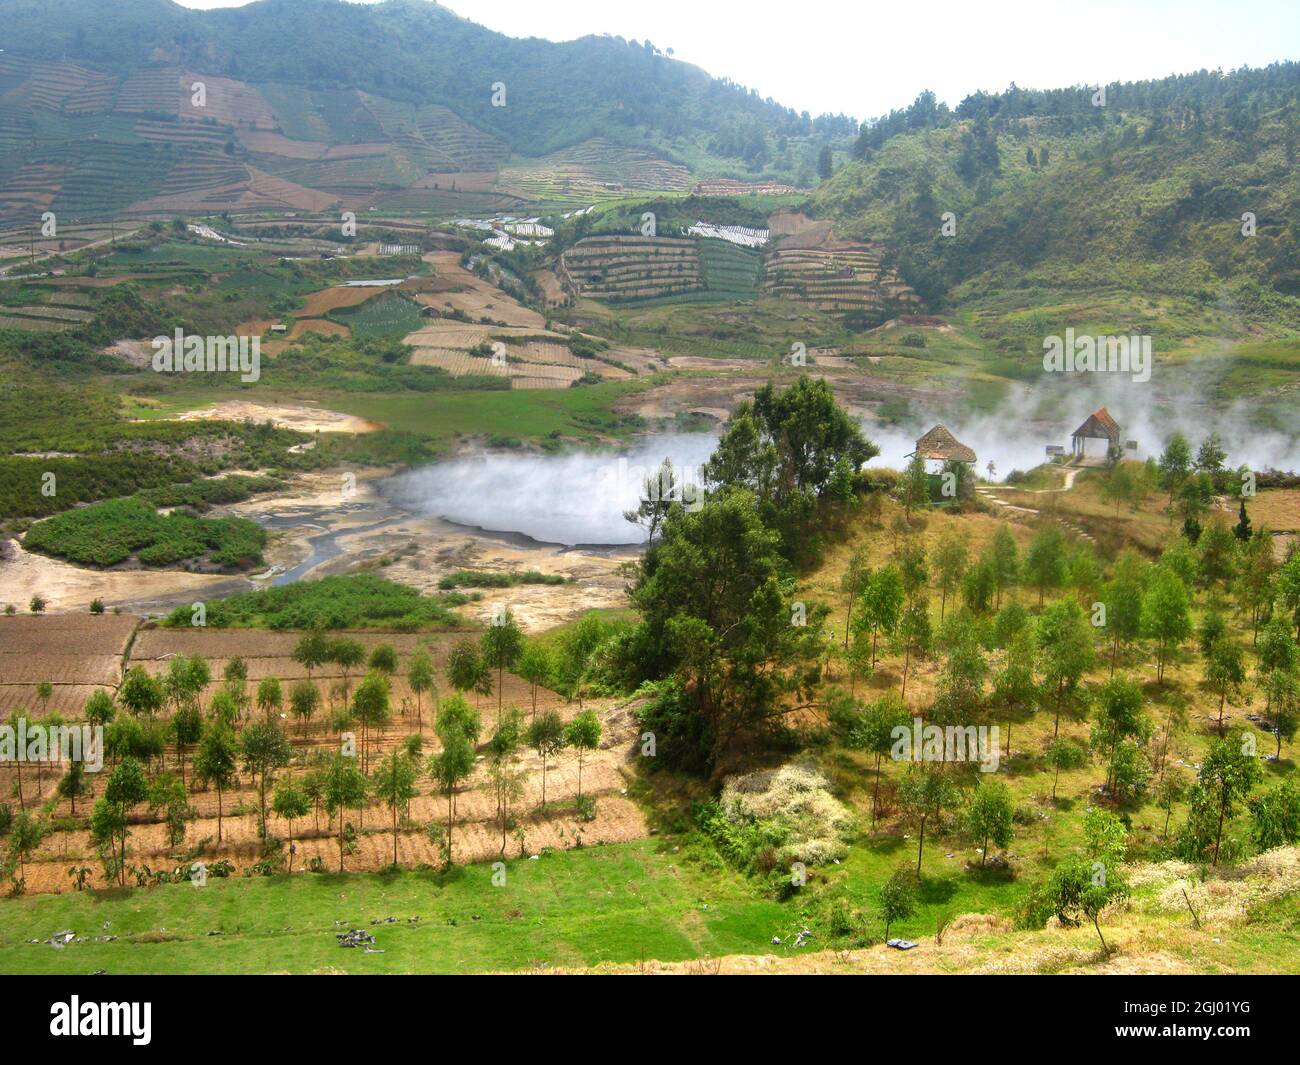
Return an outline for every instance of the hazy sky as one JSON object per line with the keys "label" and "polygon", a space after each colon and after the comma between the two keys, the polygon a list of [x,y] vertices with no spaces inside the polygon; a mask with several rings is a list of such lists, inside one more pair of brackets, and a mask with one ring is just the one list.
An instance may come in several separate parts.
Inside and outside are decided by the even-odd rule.
{"label": "hazy sky", "polygon": [[[1264,65],[1280,59],[1300,59],[1300,14],[1296,0],[1098,0],[1070,4],[1045,0],[924,0],[884,5],[846,0],[600,0],[449,0],[443,5],[473,21],[511,35],[566,40],[589,34],[609,33],[674,49],[676,56],[745,85],[798,110],[844,112],[863,119],[907,104],[924,88],[953,104],[976,89],[999,90],[1014,82],[1024,87],[1046,88],[1155,77],[1198,69]],[[202,8],[243,6],[248,0],[178,0],[187,7]]]}

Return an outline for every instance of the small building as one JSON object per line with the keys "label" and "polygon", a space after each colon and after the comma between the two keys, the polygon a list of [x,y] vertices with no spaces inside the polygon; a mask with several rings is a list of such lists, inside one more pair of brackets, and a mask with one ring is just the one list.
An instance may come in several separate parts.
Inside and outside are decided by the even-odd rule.
{"label": "small building", "polygon": [[928,463],[935,462],[941,466],[949,460],[973,465],[978,461],[974,450],[958,441],[952,433],[943,424],[937,424],[916,441],[915,451],[906,457],[918,455]]}
{"label": "small building", "polygon": [[1103,457],[1110,454],[1111,450],[1120,446],[1121,428],[1103,405],[1092,413],[1072,434],[1072,454],[1079,459],[1087,457],[1087,440],[1102,440],[1106,442]]}

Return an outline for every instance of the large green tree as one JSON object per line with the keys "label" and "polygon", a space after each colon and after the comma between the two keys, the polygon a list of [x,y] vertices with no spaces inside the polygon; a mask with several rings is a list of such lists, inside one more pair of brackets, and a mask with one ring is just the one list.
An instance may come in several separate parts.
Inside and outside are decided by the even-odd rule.
{"label": "large green tree", "polygon": [[654,676],[675,676],[684,690],[691,712],[703,720],[702,741],[707,748],[709,764],[718,771],[735,743],[775,726],[789,708],[787,696],[808,696],[818,676],[826,607],[797,601],[776,534],[762,524],[749,491],[734,490],[707,500],[700,509],[669,516],[660,541],[649,548],[640,565],[630,596],[644,619],[633,643]]}

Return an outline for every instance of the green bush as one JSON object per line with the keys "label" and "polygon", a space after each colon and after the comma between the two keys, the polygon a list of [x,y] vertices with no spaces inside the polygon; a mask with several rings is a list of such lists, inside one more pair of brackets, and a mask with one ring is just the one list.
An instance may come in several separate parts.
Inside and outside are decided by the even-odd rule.
{"label": "green bush", "polygon": [[134,556],[147,566],[165,566],[189,559],[204,559],[225,568],[244,568],[263,564],[261,552],[268,537],[264,529],[249,520],[236,518],[206,519],[178,510],[164,516],[142,499],[132,497],[111,500],[60,514],[33,525],[23,541],[26,548],[81,564],[112,566]]}

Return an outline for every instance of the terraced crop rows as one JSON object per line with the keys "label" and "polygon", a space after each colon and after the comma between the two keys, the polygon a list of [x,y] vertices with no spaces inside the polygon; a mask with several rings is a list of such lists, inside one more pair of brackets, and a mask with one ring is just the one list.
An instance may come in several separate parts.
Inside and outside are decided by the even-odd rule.
{"label": "terraced crop rows", "polygon": [[770,294],[808,304],[816,309],[833,313],[877,309],[887,298],[906,303],[919,302],[915,294],[888,269],[882,266],[879,250],[867,245],[846,245],[835,248],[781,248],[766,258],[762,288]]}
{"label": "terraced crop rows", "polygon": [[183,90],[182,73],[179,67],[155,67],[133,71],[123,82],[118,90],[114,110],[122,112],[179,115]]}
{"label": "terraced crop rows", "polygon": [[601,236],[585,238],[562,254],[560,268],[569,285],[585,296],[597,299],[646,299],[680,294],[704,288],[698,251],[695,241],[664,237]]}

